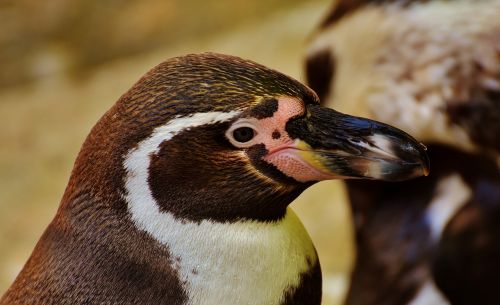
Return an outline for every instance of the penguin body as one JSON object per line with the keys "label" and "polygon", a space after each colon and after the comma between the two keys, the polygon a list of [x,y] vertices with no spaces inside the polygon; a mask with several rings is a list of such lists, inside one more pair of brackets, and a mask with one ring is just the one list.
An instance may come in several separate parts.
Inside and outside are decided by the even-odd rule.
{"label": "penguin body", "polygon": [[[256,304],[321,304],[321,270],[314,247],[306,231],[288,204],[310,185],[320,180],[351,176],[385,179],[406,179],[424,174],[429,170],[424,148],[408,135],[387,125],[344,115],[318,105],[317,96],[308,88],[291,78],[252,62],[229,56],[207,53],[170,59],[154,68],[136,83],[97,123],[82,146],[56,216],[41,238],[23,269],[1,300],[0,304],[163,304],[179,305]],[[364,155],[349,155],[352,140],[365,145],[361,149],[368,155],[383,153],[375,162]],[[369,143],[373,137],[391,142],[384,153]]]}
{"label": "penguin body", "polygon": [[348,181],[347,186],[355,222],[357,255],[347,299],[347,304],[489,304],[496,304],[495,283],[500,267],[496,260],[499,253],[497,212],[499,207],[500,175],[494,160],[485,155],[471,154],[441,145],[428,145],[429,156],[433,165],[431,174],[424,179],[419,178],[397,184],[371,181]]}
{"label": "penguin body", "polygon": [[[172,304],[222,304],[226,303],[267,304],[320,304],[321,294],[321,271],[314,248],[307,233],[293,211],[289,210],[283,220],[275,224],[269,224],[269,230],[263,225],[256,223],[227,224],[218,226],[209,223],[191,224],[178,223],[176,234],[184,234],[190,237],[181,239],[186,242],[172,245],[183,251],[165,253],[161,245],[144,234],[138,234],[132,230],[121,236],[126,243],[140,243],[140,249],[109,249],[117,240],[117,236],[110,236],[109,242],[105,239],[89,248],[85,239],[92,240],[96,237],[80,237],[81,231],[66,235],[55,228],[58,224],[51,224],[38,244],[51,244],[58,253],[57,259],[45,253],[54,250],[37,247],[23,271],[26,280],[18,278],[7,295],[1,301],[5,304],[151,304],[164,300]],[[246,243],[236,243],[242,247],[237,248],[231,239],[242,239]],[[263,277],[262,273],[272,271],[273,277]],[[290,251],[276,252],[283,247]]]}
{"label": "penguin body", "polygon": [[498,282],[498,225],[497,211],[500,207],[499,185],[500,101],[500,18],[500,0],[473,1],[361,1],[336,1],[315,34],[306,61],[308,83],[320,96],[322,104],[351,114],[365,116],[391,124],[413,134],[428,147],[432,171],[428,178],[390,184],[376,181],[346,181],[355,227],[357,254],[346,304],[498,304],[496,292],[491,283]]}

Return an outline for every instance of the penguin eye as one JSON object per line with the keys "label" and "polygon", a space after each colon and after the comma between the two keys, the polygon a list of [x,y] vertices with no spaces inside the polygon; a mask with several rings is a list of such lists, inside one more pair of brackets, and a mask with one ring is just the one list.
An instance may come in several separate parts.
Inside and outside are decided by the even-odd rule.
{"label": "penguin eye", "polygon": [[247,148],[253,145],[258,135],[258,130],[255,126],[255,123],[247,119],[243,119],[237,122],[236,122],[227,130],[225,134],[227,139],[229,140],[232,145],[238,148]]}
{"label": "penguin eye", "polygon": [[255,134],[255,130],[249,127],[240,127],[233,130],[232,134],[234,139],[235,140],[240,143],[244,143],[248,142],[254,138]]}

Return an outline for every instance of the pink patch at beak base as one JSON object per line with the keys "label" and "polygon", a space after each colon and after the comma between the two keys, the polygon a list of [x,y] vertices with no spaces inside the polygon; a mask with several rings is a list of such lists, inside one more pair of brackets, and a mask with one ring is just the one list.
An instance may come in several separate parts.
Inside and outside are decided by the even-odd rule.
{"label": "pink patch at beak base", "polygon": [[319,181],[333,179],[333,175],[321,171],[304,160],[304,155],[314,153],[296,148],[296,144],[292,146],[288,146],[273,152],[264,157],[265,161],[273,165],[284,174],[300,182],[304,182]]}

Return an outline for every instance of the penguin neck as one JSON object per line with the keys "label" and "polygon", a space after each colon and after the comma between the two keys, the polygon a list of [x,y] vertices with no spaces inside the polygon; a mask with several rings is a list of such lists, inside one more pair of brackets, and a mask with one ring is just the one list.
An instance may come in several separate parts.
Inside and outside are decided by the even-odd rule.
{"label": "penguin neck", "polygon": [[312,243],[306,231],[294,213],[288,208],[285,215],[279,220],[271,222],[244,220],[228,223],[216,222],[212,220],[204,220],[195,222],[178,218],[167,212],[161,212],[155,202],[143,202],[139,204],[129,201],[128,206],[133,223],[139,230],[147,232],[155,240],[168,248],[171,266],[178,274],[188,297],[188,304],[280,304],[284,292],[300,286],[300,275],[309,272],[317,263],[317,257]]}
{"label": "penguin neck", "polygon": [[211,190],[191,190],[183,188],[173,188],[168,190],[163,190],[167,195],[160,197],[164,200],[155,200],[158,206],[160,212],[167,213],[179,220],[195,222],[210,221],[216,223],[257,222],[276,222],[282,220],[286,215],[289,203],[293,201],[303,190],[296,190],[287,194],[271,194],[263,200],[257,192],[243,190],[241,196],[235,196],[232,194],[222,197],[219,191],[215,188]]}

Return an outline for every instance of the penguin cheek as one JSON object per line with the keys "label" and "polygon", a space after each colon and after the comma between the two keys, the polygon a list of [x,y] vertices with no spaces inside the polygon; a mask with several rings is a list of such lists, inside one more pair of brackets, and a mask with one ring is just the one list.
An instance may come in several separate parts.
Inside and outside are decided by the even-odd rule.
{"label": "penguin cheek", "polygon": [[266,162],[271,164],[288,177],[290,177],[299,182],[308,182],[332,179],[332,175],[322,172],[305,161],[300,151],[292,147],[287,147],[268,154],[263,158]]}

